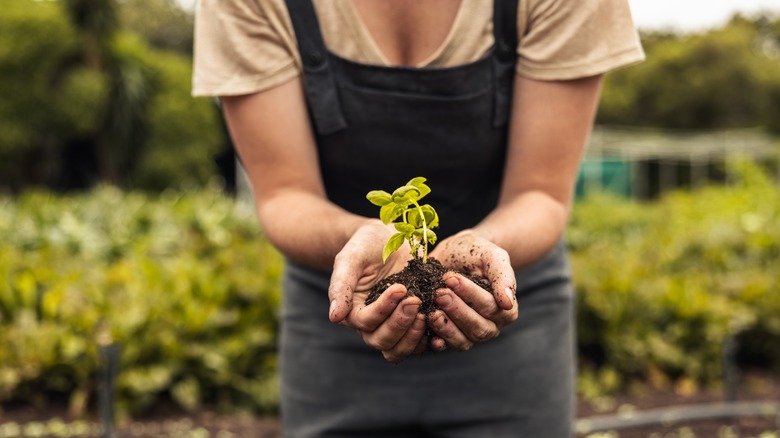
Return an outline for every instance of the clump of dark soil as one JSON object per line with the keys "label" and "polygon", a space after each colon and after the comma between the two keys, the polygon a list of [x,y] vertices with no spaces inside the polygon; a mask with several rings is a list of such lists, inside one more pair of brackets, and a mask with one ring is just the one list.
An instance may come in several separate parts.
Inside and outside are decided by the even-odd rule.
{"label": "clump of dark soil", "polygon": [[421,299],[422,303],[418,312],[427,315],[439,308],[434,301],[438,290],[446,287],[443,277],[449,271],[457,272],[473,281],[489,292],[493,292],[492,286],[483,278],[462,271],[449,268],[433,257],[429,257],[426,264],[421,259],[417,258],[410,260],[404,269],[379,281],[371,290],[366,301],[367,305],[373,303],[390,285],[398,283],[406,287],[409,296],[414,295]]}

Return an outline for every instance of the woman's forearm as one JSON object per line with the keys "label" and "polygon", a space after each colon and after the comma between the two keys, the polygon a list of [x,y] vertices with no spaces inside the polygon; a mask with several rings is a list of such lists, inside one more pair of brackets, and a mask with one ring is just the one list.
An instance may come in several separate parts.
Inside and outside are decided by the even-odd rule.
{"label": "woman's forearm", "polygon": [[269,239],[286,257],[304,264],[325,269],[332,268],[334,258],[359,226],[369,220],[350,213],[328,201],[320,178],[316,145],[306,109],[302,80],[298,78],[262,92],[240,96],[224,96],[221,100],[232,138],[252,186],[261,226]]}
{"label": "woman's forearm", "polygon": [[554,82],[531,80],[518,75],[515,82],[509,145],[505,175],[498,207],[476,227],[476,231],[508,252],[513,268],[522,267],[538,259],[551,249],[562,237],[566,227],[579,165],[596,112],[601,83],[601,76]]}
{"label": "woman's forearm", "polygon": [[473,230],[508,252],[513,268],[519,268],[534,262],[550,250],[561,238],[565,230],[568,219],[568,207],[542,191],[532,191],[520,195],[500,206],[476,226]]}
{"label": "woman's forearm", "polygon": [[347,212],[323,198],[304,191],[283,190],[266,199],[256,199],[258,215],[262,227],[268,239],[279,251],[292,260],[310,266],[323,269],[331,269],[335,255],[340,251],[358,227],[370,221],[370,219]]}

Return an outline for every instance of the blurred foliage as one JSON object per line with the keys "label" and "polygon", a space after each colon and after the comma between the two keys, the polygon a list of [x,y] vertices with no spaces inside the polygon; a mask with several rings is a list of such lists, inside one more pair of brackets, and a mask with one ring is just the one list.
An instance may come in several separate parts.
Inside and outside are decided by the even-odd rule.
{"label": "blurred foliage", "polygon": [[[53,2],[26,0],[6,0],[0,18],[0,81],[5,84],[0,101],[0,186],[17,191],[31,184],[65,189],[90,187],[101,180],[125,187],[151,190],[205,184],[217,174],[213,157],[223,146],[222,128],[217,108],[210,99],[193,99],[190,94],[191,60],[189,56],[153,48],[141,38],[116,26],[133,2],[123,2],[118,12],[114,1],[96,0],[72,0]],[[139,0],[135,7],[144,6],[146,2]]]}
{"label": "blurred foliage", "polygon": [[736,15],[726,26],[702,33],[682,34],[647,33],[641,36],[648,60],[635,66],[610,73],[606,76],[598,119],[599,123],[690,129],[702,129],[762,126],[780,134],[780,16],[767,16],[750,19]]}
{"label": "blurred foliage", "polygon": [[192,66],[190,61],[172,53],[146,51],[138,56],[153,73],[150,78],[156,85],[155,93],[150,101],[148,116],[148,137],[143,154],[139,158],[139,164],[132,175],[134,187],[159,190],[172,185],[192,184],[201,185],[215,176],[215,164],[213,158],[223,145],[223,131],[216,105],[208,99],[190,99]]}
{"label": "blurred foliage", "polygon": [[191,56],[193,43],[194,15],[180,7],[175,0],[119,0],[119,16],[122,27],[140,36],[147,42],[156,48],[173,51],[186,56]]}
{"label": "blurred foliage", "polygon": [[[1,179],[21,179],[28,170],[19,157],[29,154],[34,148],[40,148],[43,155],[47,153],[46,146],[61,136],[71,136],[70,127],[79,125],[65,106],[55,103],[66,103],[60,95],[51,93],[51,89],[62,83],[63,95],[73,94],[79,86],[89,90],[79,90],[86,94],[75,101],[74,105],[80,105],[84,102],[97,102],[100,94],[104,93],[104,86],[97,81],[91,87],[85,83],[78,84],[78,79],[65,74],[63,70],[73,62],[77,48],[77,34],[57,5],[50,3],[34,3],[22,0],[9,0],[3,4],[3,12],[0,16],[0,81],[4,84],[0,101],[0,175],[7,175]],[[101,107],[88,105],[83,117],[88,120],[96,120],[101,112]],[[78,69],[74,74],[79,75]]]}
{"label": "blurred foliage", "polygon": [[[193,16],[171,0],[5,0],[0,18],[0,81],[4,84],[0,97],[0,189],[18,191],[32,185],[79,190],[104,181],[128,188],[152,190],[203,185],[218,174],[212,157],[226,148],[226,140],[215,104],[209,99],[190,97]],[[644,63],[607,74],[598,117],[598,123],[686,129],[700,129],[762,126],[780,134],[780,17],[768,15],[751,18],[736,16],[724,27],[694,34],[645,33],[642,38],[648,57]]]}
{"label": "blurred foliage", "polygon": [[57,196],[43,192],[31,192],[15,199],[0,199],[0,388],[0,400],[19,399],[37,403],[63,396],[70,397],[72,411],[81,411],[95,393],[99,366],[98,343],[111,338],[122,346],[120,372],[117,382],[121,412],[128,413],[167,399],[189,409],[203,404],[272,409],[276,402],[276,341],[281,261],[259,232],[252,207],[242,208],[215,188],[188,193],[165,192],[156,197],[101,187],[87,195]]}
{"label": "blurred foliage", "polygon": [[582,358],[580,388],[585,395],[596,396],[600,392],[646,385],[664,389],[673,385],[683,391],[719,382],[722,377],[723,348],[726,339],[733,336],[738,340],[742,361],[780,371],[780,188],[757,165],[742,162],[730,164],[730,172],[738,177],[731,185],[668,194],[654,204],[643,204],[606,195],[592,196],[576,205],[569,234],[576,285],[579,293],[578,314],[579,345]]}
{"label": "blurred foliage", "polygon": [[[266,412],[276,407],[276,344],[282,262],[258,229],[252,208],[226,197],[215,187],[191,192],[165,191],[158,195],[124,192],[103,186],[87,194],[68,196],[33,191],[16,198],[0,198],[0,402],[12,399],[40,403],[67,396],[75,413],[92,405],[100,362],[96,346],[107,336],[123,346],[118,384],[121,412],[132,412],[171,401],[188,410],[204,404]],[[656,202],[643,204],[607,195],[594,195],[575,205],[569,237],[577,290],[581,394],[590,399],[631,387],[673,388],[688,391],[721,381],[723,344],[730,337],[738,338],[742,362],[780,372],[780,188],[754,164],[735,163],[731,174],[739,176],[729,186],[669,194]]]}

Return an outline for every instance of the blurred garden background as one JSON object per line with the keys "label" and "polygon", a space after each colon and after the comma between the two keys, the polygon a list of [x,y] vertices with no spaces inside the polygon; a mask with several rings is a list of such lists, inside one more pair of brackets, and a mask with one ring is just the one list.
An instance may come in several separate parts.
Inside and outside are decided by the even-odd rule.
{"label": "blurred garden background", "polygon": [[[235,160],[215,101],[190,97],[193,13],[172,0],[3,0],[0,9],[0,437],[29,433],[12,413],[61,409],[68,423],[97,417],[107,364],[105,347],[118,346],[118,371],[112,383],[119,424],[162,410],[274,416],[277,408],[276,353],[281,258],[266,242],[236,177]],[[598,120],[580,176],[569,238],[578,296],[579,396],[585,402],[608,411],[618,395],[662,390],[683,397],[723,388],[729,354],[744,376],[780,381],[780,8],[760,14],[737,15],[721,26],[693,32],[642,31],[648,61],[607,75]]]}

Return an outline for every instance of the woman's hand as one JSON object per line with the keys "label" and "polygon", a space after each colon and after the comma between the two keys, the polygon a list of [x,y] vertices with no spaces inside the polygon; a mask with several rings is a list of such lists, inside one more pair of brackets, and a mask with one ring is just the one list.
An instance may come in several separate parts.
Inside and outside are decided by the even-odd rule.
{"label": "woman's hand", "polygon": [[461,351],[468,350],[475,343],[482,342],[498,336],[500,329],[517,319],[518,314],[515,276],[507,252],[474,232],[467,229],[439,243],[431,255],[452,269],[457,269],[482,278],[489,282],[493,289],[493,294],[462,275],[452,272],[447,273],[444,278],[447,288],[439,291],[435,300],[440,309],[428,314],[428,325],[438,335],[431,340],[431,349],[442,350],[448,347]]}
{"label": "woman's hand", "polygon": [[329,317],[331,322],[338,323],[357,330],[366,344],[382,352],[386,360],[395,363],[401,362],[408,356],[425,348],[426,342],[424,336],[426,329],[425,316],[418,313],[421,302],[419,298],[412,296],[407,297],[407,290],[403,285],[397,284],[388,287],[377,300],[369,305],[365,304],[370,289],[380,280],[395,272],[400,271],[409,259],[408,251],[397,251],[388,258],[386,264],[382,262],[382,249],[393,231],[378,220],[372,220],[359,228],[335,258],[329,291],[330,306]]}

